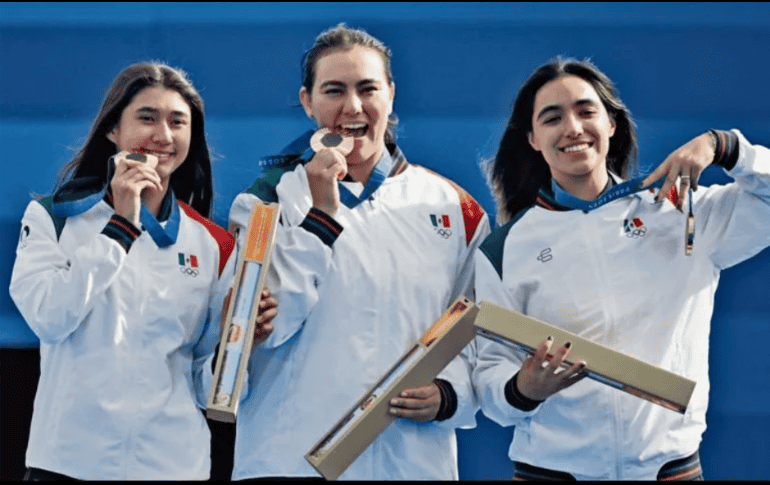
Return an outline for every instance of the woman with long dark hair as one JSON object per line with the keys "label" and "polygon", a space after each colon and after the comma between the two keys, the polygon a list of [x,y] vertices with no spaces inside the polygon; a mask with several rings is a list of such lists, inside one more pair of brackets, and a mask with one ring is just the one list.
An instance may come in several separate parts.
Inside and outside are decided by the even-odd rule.
{"label": "woman with long dark hair", "polygon": [[[11,296],[31,329],[40,339],[41,367],[26,458],[28,480],[58,479],[127,480],[208,479],[210,468],[210,433],[200,408],[205,405],[204,367],[219,340],[221,304],[232,282],[234,263],[232,236],[206,218],[211,208],[212,186],[209,150],[205,139],[203,102],[183,71],[155,62],[132,65],[122,71],[111,85],[84,146],[64,168],[53,195],[30,202],[25,213],[10,288]],[[266,325],[275,313],[275,299],[265,298],[270,308],[258,318]]]}
{"label": "woman with long dark hair", "polygon": [[[552,340],[545,338],[532,356],[480,338],[473,379],[484,413],[503,426],[516,426],[509,454],[515,465],[515,479],[702,479],[698,453],[708,401],[708,333],[720,270],[749,258],[770,244],[770,151],[748,143],[738,131],[709,130],[673,152],[647,177],[638,176],[635,168],[637,147],[633,121],[610,79],[590,62],[559,58],[537,69],[518,93],[511,117],[489,172],[501,223],[476,254],[476,296],[533,317],[698,382],[686,413],[682,415],[585,377],[584,360],[561,366],[575,348],[570,341],[552,350]],[[735,179],[733,183],[696,189],[701,170],[713,163]]]}

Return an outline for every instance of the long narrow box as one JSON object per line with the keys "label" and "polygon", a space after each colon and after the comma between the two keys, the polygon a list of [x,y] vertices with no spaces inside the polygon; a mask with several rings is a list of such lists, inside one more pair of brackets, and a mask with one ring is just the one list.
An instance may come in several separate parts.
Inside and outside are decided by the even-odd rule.
{"label": "long narrow box", "polygon": [[688,405],[696,382],[626,355],[515,311],[484,301],[479,306],[480,310],[475,322],[478,334],[507,346],[534,354],[539,344],[550,335],[554,340],[551,348],[555,349],[567,342],[571,342],[573,351],[565,362],[570,365],[579,360],[583,360],[587,363],[586,370],[590,378],[677,412],[684,414]]}
{"label": "long narrow box", "polygon": [[474,320],[479,308],[463,296],[452,303],[444,314],[423,337],[416,342],[394,365],[306,455],[307,461],[328,480],[336,480],[355,460],[396,418],[388,413],[390,400],[398,395],[405,388],[428,385],[463,349],[475,336]]}
{"label": "long narrow box", "polygon": [[275,234],[280,212],[279,203],[268,204],[256,203],[252,210],[245,247],[240,255],[233,286],[235,290],[229,301],[226,319],[219,346],[212,385],[207,400],[207,416],[211,419],[230,423],[235,422],[240,399],[247,373],[247,367],[252,347],[255,322],[258,313],[259,295],[266,285],[267,274],[273,251]]}

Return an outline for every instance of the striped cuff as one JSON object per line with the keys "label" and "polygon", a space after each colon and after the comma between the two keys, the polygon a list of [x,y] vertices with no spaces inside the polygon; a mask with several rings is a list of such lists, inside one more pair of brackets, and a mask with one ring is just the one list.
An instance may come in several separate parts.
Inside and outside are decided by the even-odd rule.
{"label": "striped cuff", "polygon": [[737,162],[739,153],[739,148],[738,137],[732,131],[718,130],[711,129],[710,131],[715,137],[716,142],[715,155],[712,164],[719,166],[727,170],[734,168]]}
{"label": "striped cuff", "polygon": [[113,239],[121,245],[127,253],[130,250],[132,243],[142,234],[131,222],[119,215],[113,214],[101,233]]}
{"label": "striped cuff", "polygon": [[532,400],[522,395],[517,389],[516,384],[518,372],[506,383],[504,391],[507,402],[512,406],[522,411],[528,412],[534,410],[542,401]]}
{"label": "striped cuff", "polygon": [[441,379],[434,379],[434,382],[437,386],[441,395],[441,404],[434,421],[443,421],[452,417],[456,411],[458,402],[456,393],[454,390],[452,385],[448,381]]}
{"label": "striped cuff", "polygon": [[306,217],[299,226],[319,237],[323,243],[330,247],[334,243],[341,233],[343,229],[333,218],[324,212],[315,208],[311,208]]}

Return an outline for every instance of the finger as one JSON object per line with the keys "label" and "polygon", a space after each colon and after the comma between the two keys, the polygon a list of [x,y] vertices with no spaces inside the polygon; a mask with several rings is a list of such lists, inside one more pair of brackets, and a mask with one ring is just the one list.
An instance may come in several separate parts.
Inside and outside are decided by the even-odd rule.
{"label": "finger", "polygon": [[698,185],[699,178],[702,172],[702,171],[701,167],[695,166],[691,169],[691,178],[690,183],[693,190],[693,191],[697,191]]}
{"label": "finger", "polygon": [[277,308],[270,308],[259,312],[257,318],[257,323],[261,323],[270,322],[277,316]]}
{"label": "finger", "polygon": [[548,336],[545,340],[540,343],[533,357],[534,359],[534,363],[538,366],[542,365],[543,362],[547,362],[548,358],[548,354],[553,343],[553,336]]}
{"label": "finger", "polygon": [[428,421],[433,419],[436,415],[437,409],[428,408],[418,409],[409,409],[405,408],[391,407],[389,409],[389,413],[394,416],[401,418],[407,418],[422,421]]}
{"label": "finger", "polygon": [[550,365],[554,370],[554,374],[560,367],[566,358],[572,351],[572,346],[571,342],[567,342],[558,349],[550,360]]}
{"label": "finger", "polygon": [[678,167],[673,167],[667,174],[664,182],[661,188],[656,197],[655,201],[656,203],[660,202],[665,199],[670,192],[672,188],[675,184],[679,173]]}
{"label": "finger", "polygon": [[438,391],[435,384],[431,383],[431,384],[425,386],[413,387],[408,388],[401,391],[400,396],[403,398],[409,398],[426,399],[437,393]]}
{"label": "finger", "polygon": [[677,207],[681,212],[684,206],[685,200],[688,194],[691,179],[689,174],[679,176],[680,178],[679,195],[678,200]]}
{"label": "finger", "polygon": [[662,177],[668,172],[669,157],[667,157],[651,174],[646,177],[642,183],[642,186],[645,188],[654,183]]}

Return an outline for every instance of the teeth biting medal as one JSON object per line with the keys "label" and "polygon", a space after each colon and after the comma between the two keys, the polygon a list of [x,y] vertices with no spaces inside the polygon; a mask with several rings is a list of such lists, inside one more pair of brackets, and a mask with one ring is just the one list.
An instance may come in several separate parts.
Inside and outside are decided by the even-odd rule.
{"label": "teeth biting medal", "polygon": [[331,131],[327,128],[322,128],[314,133],[310,141],[310,145],[313,151],[317,152],[325,148],[334,148],[344,156],[347,156],[352,150],[354,146],[354,138],[350,137],[346,137]]}

